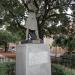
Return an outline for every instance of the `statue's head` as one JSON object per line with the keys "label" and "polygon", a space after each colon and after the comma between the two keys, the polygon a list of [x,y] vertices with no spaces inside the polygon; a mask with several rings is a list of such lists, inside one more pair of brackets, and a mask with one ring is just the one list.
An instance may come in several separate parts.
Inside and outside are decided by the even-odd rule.
{"label": "statue's head", "polygon": [[34,0],[25,0],[25,3],[29,4],[30,3]]}

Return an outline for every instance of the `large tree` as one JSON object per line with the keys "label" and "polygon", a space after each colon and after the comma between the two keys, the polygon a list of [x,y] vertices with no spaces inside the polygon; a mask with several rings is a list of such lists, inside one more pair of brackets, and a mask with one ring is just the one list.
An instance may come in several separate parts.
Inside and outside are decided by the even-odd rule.
{"label": "large tree", "polygon": [[10,34],[12,33],[7,31],[1,30],[0,31],[0,47],[1,45],[4,46],[5,50],[5,52],[8,51],[8,44],[12,42],[12,43],[19,42],[17,41],[21,40],[19,36],[16,34],[17,35]]}
{"label": "large tree", "polygon": [[[71,14],[66,13],[66,12],[70,7],[71,9],[72,4],[71,3],[72,0],[33,0],[33,4],[35,8],[36,6],[36,10],[35,14],[36,12],[36,16],[38,27],[39,33],[39,37],[42,39],[44,35],[57,34],[62,33],[66,34],[68,33],[68,29],[66,28],[68,28],[68,24],[70,20],[71,15],[72,16],[72,18],[75,13]],[[7,25],[7,29],[12,30],[10,31],[15,32],[20,31],[25,34],[25,30],[26,30],[24,26],[23,27],[22,22],[26,20],[26,16],[25,13],[26,11],[30,11],[33,12],[33,10],[31,10],[28,6],[26,2],[25,4],[25,0],[0,0],[0,25]],[[58,25],[59,21],[61,25],[59,27]]]}

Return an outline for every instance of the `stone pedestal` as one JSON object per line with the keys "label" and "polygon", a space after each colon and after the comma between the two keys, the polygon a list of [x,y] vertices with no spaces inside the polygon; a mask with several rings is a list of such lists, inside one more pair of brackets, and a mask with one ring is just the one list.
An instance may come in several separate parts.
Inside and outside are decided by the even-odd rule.
{"label": "stone pedestal", "polygon": [[42,44],[21,44],[23,45],[19,45],[17,46],[17,50],[16,54],[17,52],[16,57],[16,75],[51,75],[51,65],[50,56],[49,49],[46,45]]}

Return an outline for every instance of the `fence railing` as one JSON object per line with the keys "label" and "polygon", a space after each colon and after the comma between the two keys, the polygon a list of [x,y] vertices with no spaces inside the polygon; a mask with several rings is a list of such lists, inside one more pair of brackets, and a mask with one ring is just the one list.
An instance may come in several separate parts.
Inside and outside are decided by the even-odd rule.
{"label": "fence railing", "polygon": [[56,57],[52,59],[52,63],[55,63],[63,65],[70,68],[75,68],[75,55],[68,55],[66,56]]}
{"label": "fence railing", "polygon": [[7,62],[15,62],[15,59],[7,58],[0,58],[0,63]]}

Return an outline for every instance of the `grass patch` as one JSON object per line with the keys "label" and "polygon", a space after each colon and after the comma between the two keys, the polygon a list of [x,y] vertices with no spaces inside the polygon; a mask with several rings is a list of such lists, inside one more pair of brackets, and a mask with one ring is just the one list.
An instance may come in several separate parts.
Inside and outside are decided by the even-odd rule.
{"label": "grass patch", "polygon": [[11,75],[11,72],[13,72],[15,68],[15,62],[3,62],[5,63],[0,63],[0,75]]}
{"label": "grass patch", "polygon": [[52,64],[52,75],[75,75],[75,70],[73,68],[72,70],[68,68],[66,68],[56,64]]}

